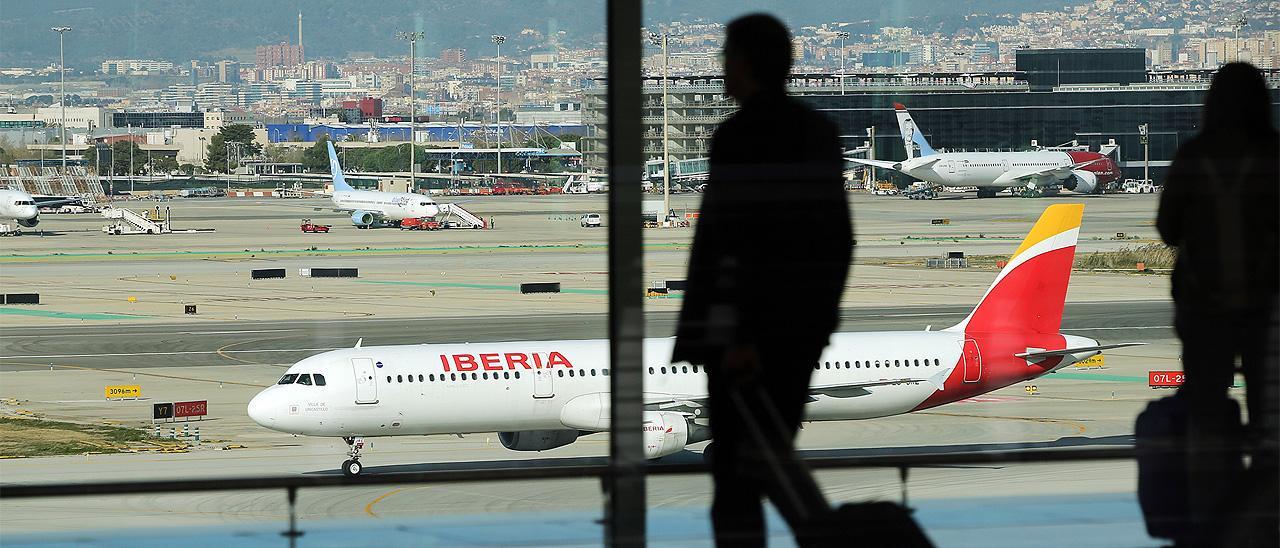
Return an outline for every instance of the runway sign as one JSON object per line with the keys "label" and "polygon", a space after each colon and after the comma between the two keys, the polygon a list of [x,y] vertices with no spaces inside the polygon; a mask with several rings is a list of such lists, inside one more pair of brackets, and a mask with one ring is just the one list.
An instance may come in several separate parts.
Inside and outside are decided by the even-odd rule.
{"label": "runway sign", "polygon": [[205,416],[207,415],[207,401],[203,400],[199,401],[177,402],[173,403],[174,418]]}
{"label": "runway sign", "polygon": [[1170,388],[1177,387],[1183,384],[1185,380],[1185,374],[1181,371],[1149,371],[1149,387],[1154,388]]}
{"label": "runway sign", "polygon": [[153,406],[153,420],[167,420],[173,418],[174,408],[174,403],[155,403]]}
{"label": "runway sign", "polygon": [[37,293],[16,293],[12,294],[0,294],[0,304],[40,304],[40,295]]}
{"label": "runway sign", "polygon": [[281,268],[274,269],[255,269],[251,271],[251,275],[252,279],[285,278],[285,269]]}
{"label": "runway sign", "polygon": [[539,293],[560,293],[560,282],[545,282],[543,283],[522,283],[520,289],[522,294]]}
{"label": "runway sign", "polygon": [[106,399],[127,399],[129,398],[136,399],[141,397],[141,390],[140,385],[117,385],[113,386],[106,386],[104,389]]}
{"label": "runway sign", "polygon": [[1084,369],[1095,368],[1101,368],[1105,367],[1105,362],[1103,354],[1098,354],[1087,359],[1077,362],[1072,365],[1076,368]]}

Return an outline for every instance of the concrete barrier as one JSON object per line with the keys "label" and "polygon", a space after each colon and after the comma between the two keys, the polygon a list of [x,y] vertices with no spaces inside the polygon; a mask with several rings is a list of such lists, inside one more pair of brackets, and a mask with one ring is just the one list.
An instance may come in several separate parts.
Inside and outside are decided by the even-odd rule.
{"label": "concrete barrier", "polygon": [[40,295],[37,293],[15,293],[13,294],[6,294],[0,295],[0,304],[27,304],[36,305],[40,304]]}
{"label": "concrete barrier", "polygon": [[539,293],[559,293],[562,285],[558,282],[538,282],[536,283],[522,283],[520,289],[522,294]]}
{"label": "concrete barrier", "polygon": [[273,269],[255,269],[251,271],[251,277],[254,279],[286,278],[286,271],[282,268],[275,268]]}

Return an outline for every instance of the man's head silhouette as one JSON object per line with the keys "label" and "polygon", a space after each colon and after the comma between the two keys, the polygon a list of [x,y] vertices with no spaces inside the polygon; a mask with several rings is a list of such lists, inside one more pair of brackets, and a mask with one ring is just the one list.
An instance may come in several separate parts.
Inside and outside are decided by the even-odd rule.
{"label": "man's head silhouette", "polygon": [[758,13],[744,16],[730,22],[727,27],[724,54],[725,90],[728,95],[744,102],[762,92],[770,93],[784,91],[787,76],[790,71],[792,62],[792,47],[790,35],[783,23],[771,15]]}
{"label": "man's head silhouette", "polygon": [[1205,100],[1203,115],[1203,130],[1208,133],[1261,136],[1275,133],[1276,129],[1271,126],[1270,98],[1263,75],[1250,64],[1237,62],[1224,65],[1214,76]]}

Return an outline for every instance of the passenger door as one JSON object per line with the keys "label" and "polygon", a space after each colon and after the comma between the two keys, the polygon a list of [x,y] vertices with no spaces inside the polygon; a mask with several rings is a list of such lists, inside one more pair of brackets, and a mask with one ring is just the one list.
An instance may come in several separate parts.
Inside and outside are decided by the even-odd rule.
{"label": "passenger door", "polygon": [[551,398],[554,397],[553,377],[552,371],[548,369],[536,369],[534,372],[534,386],[533,397],[539,399]]}
{"label": "passenger door", "polygon": [[980,352],[975,339],[965,339],[963,349],[964,371],[964,383],[978,383],[981,377],[982,367]]}
{"label": "passenger door", "polygon": [[355,402],[358,404],[372,404],[378,402],[376,376],[373,359],[368,358],[352,358],[351,362],[353,369],[356,391]]}

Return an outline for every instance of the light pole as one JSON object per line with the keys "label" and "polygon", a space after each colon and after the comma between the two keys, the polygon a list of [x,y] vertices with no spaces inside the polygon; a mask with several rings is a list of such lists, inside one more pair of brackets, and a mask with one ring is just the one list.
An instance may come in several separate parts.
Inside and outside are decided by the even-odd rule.
{"label": "light pole", "polygon": [[1144,148],[1144,183],[1150,181],[1149,176],[1149,127],[1147,123],[1145,123],[1138,126],[1140,141]]}
{"label": "light pole", "polygon": [[133,140],[132,127],[129,123],[128,128],[129,139],[128,137],[129,149],[130,167],[129,169],[130,193],[133,194],[134,190],[134,149],[136,145]]}
{"label": "light pole", "polygon": [[650,32],[649,39],[652,44],[661,46],[663,59],[662,72],[662,99],[663,121],[662,133],[663,155],[663,210],[661,222],[665,225],[670,209],[669,197],[670,183],[670,166],[668,128],[669,124],[668,101],[668,34],[664,32],[660,35]]}
{"label": "light pole", "polygon": [[72,30],[72,28],[67,26],[51,27],[52,31],[59,33],[60,60],[59,64],[60,76],[60,107],[61,111],[60,138],[62,150],[62,166],[63,174],[65,174],[67,166],[66,161],[66,128],[65,105],[66,101],[65,86],[65,69],[64,46],[64,34]]}
{"label": "light pole", "polygon": [[410,45],[410,100],[411,108],[409,141],[410,147],[410,188],[411,192],[416,182],[415,132],[416,128],[416,92],[415,85],[416,59],[416,41],[424,38],[424,33],[420,31],[409,32],[401,31],[396,34],[396,38],[408,41]]}
{"label": "light pole", "polygon": [[502,175],[501,152],[502,131],[501,118],[501,105],[500,100],[502,69],[501,54],[501,46],[505,41],[505,36],[495,34],[491,36],[491,40],[497,47],[496,67],[497,80],[495,92],[495,104],[497,132],[497,174]]}
{"label": "light pole", "polygon": [[1235,53],[1233,61],[1238,62],[1240,61],[1239,54],[1240,50],[1239,37],[1239,33],[1242,28],[1248,24],[1247,19],[1242,16],[1229,22],[1234,30],[1234,45]]}
{"label": "light pole", "polygon": [[844,73],[845,69],[845,40],[850,37],[850,33],[845,31],[840,31],[835,34],[839,38],[841,46],[839,54],[840,66],[839,80],[840,84],[840,94],[845,95],[845,77]]}

